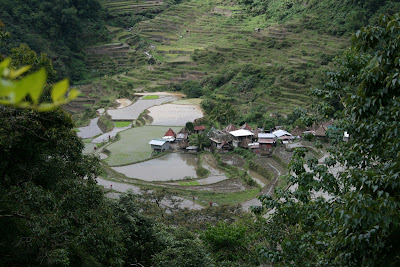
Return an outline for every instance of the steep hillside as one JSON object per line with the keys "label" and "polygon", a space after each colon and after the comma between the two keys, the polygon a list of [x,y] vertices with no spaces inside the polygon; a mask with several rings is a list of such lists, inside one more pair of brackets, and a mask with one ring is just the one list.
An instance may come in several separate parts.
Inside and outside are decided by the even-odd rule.
{"label": "steep hillside", "polygon": [[0,49],[0,53],[9,54],[11,49],[18,46],[22,43],[28,44],[32,49],[38,53],[47,53],[53,61],[54,66],[60,77],[68,77],[73,80],[77,80],[85,78],[87,69],[84,63],[85,56],[83,52],[84,47],[100,41],[108,41],[105,25],[105,14],[104,9],[97,0],[54,1],[46,0],[0,0],[0,18],[5,25],[5,30],[11,34],[8,44]]}
{"label": "steep hillside", "polygon": [[[100,89],[100,95],[104,94],[103,103],[108,103],[111,94],[115,96],[128,96],[137,91],[180,90],[194,97],[201,96],[210,101],[205,101],[203,107],[207,113],[217,112],[216,107],[229,102],[236,111],[236,122],[246,121],[256,124],[261,124],[273,113],[290,114],[295,107],[307,107],[312,105],[312,98],[308,95],[309,89],[318,85],[323,71],[333,67],[332,59],[349,45],[351,31],[360,26],[357,20],[361,11],[365,11],[364,19],[369,21],[377,18],[377,11],[352,1],[341,2],[337,1],[237,1],[217,0],[167,1],[125,1],[107,0],[102,3],[113,16],[121,18],[137,18],[139,13],[142,19],[133,21],[130,28],[107,27],[114,42],[88,48],[88,63],[94,74],[105,77],[93,83],[96,88],[107,88],[107,95]],[[387,1],[379,10],[390,12],[398,5],[395,1]],[[153,18],[142,16],[152,14]]]}

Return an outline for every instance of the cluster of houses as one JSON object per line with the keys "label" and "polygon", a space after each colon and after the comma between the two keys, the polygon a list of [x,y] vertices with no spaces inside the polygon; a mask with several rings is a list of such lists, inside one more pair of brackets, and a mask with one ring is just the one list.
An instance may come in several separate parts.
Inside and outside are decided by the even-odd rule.
{"label": "cluster of houses", "polygon": [[[326,131],[333,125],[333,121],[329,121],[314,125],[309,129],[301,129],[297,127],[290,133],[282,129],[277,129],[271,132],[266,132],[262,129],[258,128],[253,129],[245,122],[239,129],[233,124],[228,125],[225,129],[219,130],[212,128],[207,134],[208,137],[211,143],[211,149],[214,151],[227,151],[236,147],[248,149],[252,150],[255,153],[263,155],[268,155],[276,144],[278,140],[284,144],[288,144],[289,149],[292,146],[296,147],[297,144],[289,144],[295,139],[307,134],[311,134],[319,138],[326,138]],[[206,126],[195,126],[193,132],[189,132],[183,127],[177,134],[170,128],[161,139],[152,139],[149,143],[154,151],[176,150],[197,151],[197,146],[190,146],[188,140],[189,135],[193,133],[200,134],[206,130]]]}
{"label": "cluster of houses", "polygon": [[[246,123],[238,128],[232,124],[228,125],[224,130],[211,129],[207,134],[210,141],[212,150],[223,151],[231,150],[235,147],[250,149],[256,153],[264,154],[268,154],[276,144],[278,140],[281,140],[284,144],[293,140],[293,135],[282,129],[274,131],[271,133],[266,133],[261,129],[256,128],[254,130]],[[177,134],[170,127],[162,139],[154,139],[149,142],[153,150],[158,151],[185,149],[188,151],[197,151],[197,147],[189,145],[188,138],[190,133],[183,127]],[[205,126],[195,126],[193,132],[198,134],[204,132],[206,128]]]}

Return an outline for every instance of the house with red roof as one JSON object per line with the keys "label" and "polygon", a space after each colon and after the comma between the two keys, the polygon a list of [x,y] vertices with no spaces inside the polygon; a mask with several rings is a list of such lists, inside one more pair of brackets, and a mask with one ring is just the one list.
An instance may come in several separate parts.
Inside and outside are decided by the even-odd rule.
{"label": "house with red roof", "polygon": [[194,133],[199,134],[203,133],[206,128],[204,125],[200,125],[202,126],[195,126],[194,129]]}
{"label": "house with red roof", "polygon": [[174,142],[176,137],[176,133],[170,128],[169,129],[165,134],[163,138],[165,140],[170,142]]}

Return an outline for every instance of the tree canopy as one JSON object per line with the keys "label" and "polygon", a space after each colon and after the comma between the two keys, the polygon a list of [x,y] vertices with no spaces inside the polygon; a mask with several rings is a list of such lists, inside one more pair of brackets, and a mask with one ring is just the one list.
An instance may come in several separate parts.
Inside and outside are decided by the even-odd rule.
{"label": "tree canopy", "polygon": [[[82,79],[85,71],[83,48],[90,44],[102,41],[107,40],[108,36],[105,26],[105,13],[98,0],[73,0],[69,1],[31,0],[0,0],[0,17],[11,37],[7,46],[3,47],[0,52],[7,53],[14,47],[22,43],[26,43],[35,51],[47,53],[53,61],[55,67],[61,77],[68,77],[74,80]],[[4,25],[0,22],[0,29]]]}
{"label": "tree canopy", "polygon": [[[305,150],[297,150],[290,166],[291,174],[288,178],[291,183],[285,190],[277,190],[277,198],[261,197],[265,208],[276,208],[268,221],[266,236],[270,243],[260,251],[261,255],[273,262],[278,266],[294,265],[301,266],[397,266],[400,260],[399,253],[400,216],[399,212],[400,138],[399,64],[400,50],[400,15],[382,16],[378,25],[363,28],[355,34],[352,48],[337,60],[339,71],[328,73],[328,81],[323,88],[313,91],[326,101],[322,112],[335,110],[336,122],[328,134],[334,146],[324,165],[319,165],[317,159],[305,156]],[[350,141],[344,141],[342,135],[346,130],[350,135]],[[342,107],[325,108],[338,101]]]}

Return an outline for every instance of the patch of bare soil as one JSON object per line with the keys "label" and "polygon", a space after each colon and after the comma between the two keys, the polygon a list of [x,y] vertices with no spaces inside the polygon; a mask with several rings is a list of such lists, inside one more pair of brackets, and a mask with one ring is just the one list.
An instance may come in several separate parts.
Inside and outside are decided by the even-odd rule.
{"label": "patch of bare soil", "polygon": [[120,109],[128,106],[132,104],[132,101],[128,99],[124,98],[120,99],[117,99],[116,102],[120,104],[117,108],[118,109]]}

